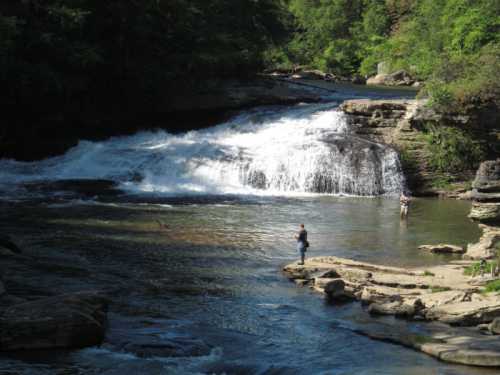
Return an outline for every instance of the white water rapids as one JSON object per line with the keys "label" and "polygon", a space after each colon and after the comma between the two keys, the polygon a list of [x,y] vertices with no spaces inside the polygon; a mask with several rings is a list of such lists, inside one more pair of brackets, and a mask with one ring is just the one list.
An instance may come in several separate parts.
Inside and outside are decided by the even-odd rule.
{"label": "white water rapids", "polygon": [[171,195],[194,194],[249,194],[298,195],[306,193],[340,194],[370,196],[385,194],[397,194],[403,189],[404,181],[397,153],[389,147],[362,140],[352,135],[344,115],[329,104],[298,106],[286,109],[257,109],[245,112],[227,122],[211,128],[174,135],[163,131],[151,132],[142,132],[132,136],[116,137],[100,142],[82,141],[64,155],[35,162],[21,162],[10,160],[0,160],[0,183],[3,187],[34,182],[74,179],[105,179],[115,181],[121,189],[136,193],[149,192]]}

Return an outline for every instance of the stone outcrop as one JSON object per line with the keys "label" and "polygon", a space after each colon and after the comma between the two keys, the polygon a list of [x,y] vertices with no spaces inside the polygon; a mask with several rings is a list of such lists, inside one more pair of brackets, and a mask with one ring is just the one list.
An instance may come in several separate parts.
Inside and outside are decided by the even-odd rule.
{"label": "stone outcrop", "polygon": [[376,76],[371,77],[367,79],[366,84],[369,85],[397,86],[411,86],[416,81],[404,70],[398,70],[398,71],[390,73],[379,72]]}
{"label": "stone outcrop", "polygon": [[479,242],[468,245],[466,254],[464,254],[464,258],[469,259],[491,259],[500,256],[500,159],[482,162],[476,174],[476,177],[472,185],[473,190],[470,196],[474,199],[469,217],[473,220],[478,221],[483,232]]}
{"label": "stone outcrop", "polygon": [[402,163],[409,187],[416,195],[433,194],[450,194],[433,187],[433,182],[440,179],[470,180],[473,176],[475,171],[466,171],[460,174],[453,175],[435,171],[431,163],[431,155],[426,147],[426,143],[423,136],[429,124],[462,128],[467,128],[476,140],[486,143],[492,143],[499,132],[498,123],[491,119],[491,124],[485,125],[484,120],[474,113],[466,114],[440,113],[428,107],[426,100],[397,99],[376,100],[362,99],[346,100],[339,108],[346,114],[352,126],[353,132],[359,136],[374,142],[386,144],[401,152]]}
{"label": "stone outcrop", "polygon": [[466,251],[463,247],[455,245],[445,244],[438,244],[436,245],[422,245],[418,247],[421,250],[428,251],[432,253],[445,253],[458,254],[462,254]]}
{"label": "stone outcrop", "polygon": [[500,341],[480,332],[481,326],[492,332],[496,331],[500,317],[500,295],[495,293],[481,293],[484,283],[477,278],[464,275],[464,269],[473,262],[459,261],[450,264],[423,268],[403,268],[383,266],[330,256],[307,259],[304,265],[294,263],[286,266],[283,271],[292,280],[300,279],[302,285],[307,285],[331,300],[342,300],[348,295],[366,305],[368,312],[373,315],[393,315],[401,318],[427,321],[416,334],[408,326],[380,328],[379,321],[375,324],[357,325],[355,331],[376,339],[389,341],[413,348],[448,362],[480,366],[500,366]]}
{"label": "stone outcrop", "polygon": [[107,305],[106,299],[96,293],[90,292],[77,293],[61,295],[13,305],[5,309],[0,315],[0,351],[25,350],[64,348],[76,348],[101,344],[104,337]]}
{"label": "stone outcrop", "polygon": [[420,351],[443,361],[458,364],[488,367],[496,367],[500,366],[500,341],[497,337],[490,335],[485,335],[474,329],[455,328],[444,324],[432,324],[420,325],[418,328],[418,333],[405,327],[390,325],[383,323],[378,323],[377,325],[369,324],[360,324],[354,331],[376,340],[385,341],[397,344]]}

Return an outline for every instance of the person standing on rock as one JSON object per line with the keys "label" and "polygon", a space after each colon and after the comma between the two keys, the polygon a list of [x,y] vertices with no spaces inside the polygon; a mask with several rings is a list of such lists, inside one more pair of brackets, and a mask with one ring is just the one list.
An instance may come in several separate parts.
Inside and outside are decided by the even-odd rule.
{"label": "person standing on rock", "polygon": [[309,248],[309,243],[307,239],[307,232],[305,229],[304,224],[300,224],[300,228],[298,233],[294,236],[297,241],[297,248],[300,253],[301,257],[301,261],[299,264],[303,265],[305,260],[305,251],[306,253],[308,246]]}
{"label": "person standing on rock", "polygon": [[403,192],[400,197],[400,217],[403,219],[407,218],[408,216],[409,209],[411,198]]}

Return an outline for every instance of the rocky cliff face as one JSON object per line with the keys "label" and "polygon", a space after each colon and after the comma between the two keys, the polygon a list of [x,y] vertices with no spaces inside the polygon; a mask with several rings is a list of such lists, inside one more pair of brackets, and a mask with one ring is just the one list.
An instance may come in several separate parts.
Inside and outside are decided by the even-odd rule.
{"label": "rocky cliff face", "polygon": [[478,243],[470,244],[464,257],[468,259],[490,259],[500,256],[500,159],[483,162],[479,168],[472,186],[473,190],[471,195],[473,202],[469,217],[474,220],[479,222],[483,231],[483,235]]}
{"label": "rocky cliff face", "polygon": [[433,193],[438,192],[433,187],[433,182],[440,179],[453,180],[469,180],[473,178],[475,171],[467,171],[459,175],[448,173],[440,173],[433,170],[430,165],[430,155],[426,148],[426,143],[423,137],[427,124],[465,128],[473,134],[474,138],[482,142],[489,142],[492,137],[499,134],[498,125],[492,120],[487,124],[475,114],[464,115],[439,113],[426,106],[426,100],[376,100],[362,99],[345,101],[340,107],[347,115],[356,132],[359,136],[373,141],[390,145],[401,152],[401,158],[410,189],[416,194]]}

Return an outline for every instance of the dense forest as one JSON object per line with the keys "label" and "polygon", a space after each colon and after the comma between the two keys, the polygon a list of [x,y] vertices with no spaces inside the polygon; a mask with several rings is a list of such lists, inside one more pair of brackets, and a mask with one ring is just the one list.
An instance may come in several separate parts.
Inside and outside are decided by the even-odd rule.
{"label": "dense forest", "polygon": [[57,134],[85,134],[86,128],[119,127],[125,122],[146,122],[163,110],[181,84],[184,89],[201,85],[207,80],[251,76],[266,69],[292,69],[300,65],[344,76],[375,74],[378,61],[384,61],[392,70],[404,69],[418,79],[427,82],[421,95],[429,95],[436,106],[449,111],[499,102],[500,85],[496,77],[500,69],[500,2],[495,0],[189,0],[5,0],[0,3],[0,82],[3,93],[4,124],[0,131],[0,144],[4,155],[20,138],[37,137],[42,131]]}

